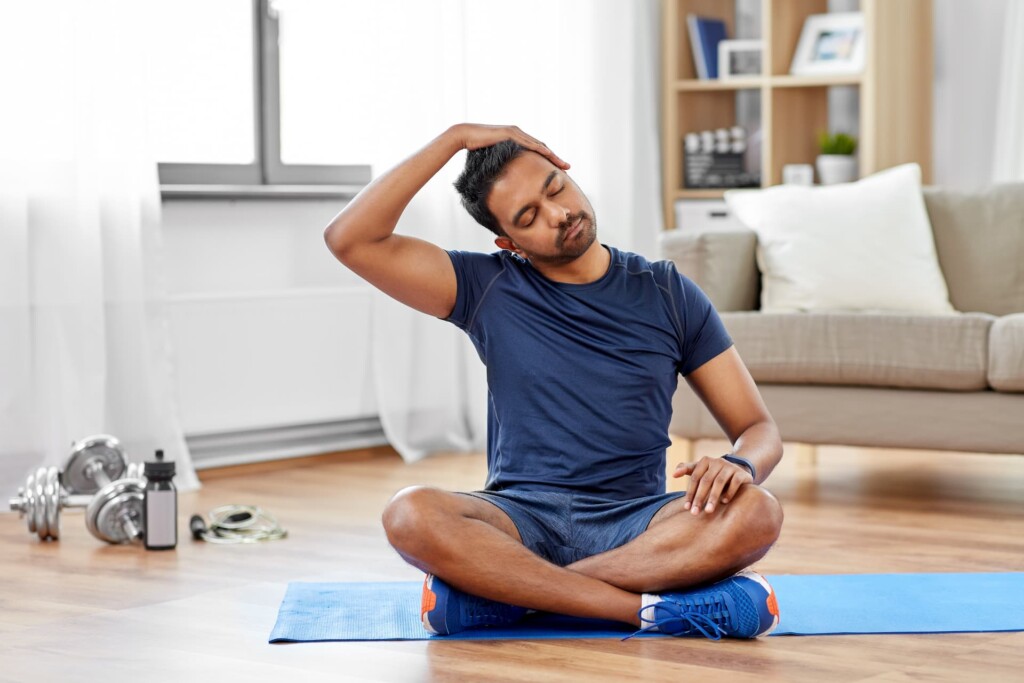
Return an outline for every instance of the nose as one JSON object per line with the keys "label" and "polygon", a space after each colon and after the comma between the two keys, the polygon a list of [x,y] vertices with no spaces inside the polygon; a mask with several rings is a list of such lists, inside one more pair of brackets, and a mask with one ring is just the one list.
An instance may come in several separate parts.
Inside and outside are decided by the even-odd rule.
{"label": "nose", "polygon": [[550,207],[547,212],[550,224],[556,228],[560,228],[568,224],[571,220],[571,211],[567,208],[562,206],[555,202],[550,202]]}

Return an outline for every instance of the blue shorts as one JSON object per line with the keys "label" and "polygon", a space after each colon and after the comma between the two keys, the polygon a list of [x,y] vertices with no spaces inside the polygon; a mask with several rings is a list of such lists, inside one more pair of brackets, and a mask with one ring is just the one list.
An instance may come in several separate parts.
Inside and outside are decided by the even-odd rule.
{"label": "blue shorts", "polygon": [[557,565],[562,566],[624,545],[644,532],[655,515],[665,504],[684,496],[686,492],[673,492],[626,500],[616,500],[574,492],[504,490],[500,491],[478,491],[465,494],[490,502],[508,515],[518,530],[524,545],[536,554]]}

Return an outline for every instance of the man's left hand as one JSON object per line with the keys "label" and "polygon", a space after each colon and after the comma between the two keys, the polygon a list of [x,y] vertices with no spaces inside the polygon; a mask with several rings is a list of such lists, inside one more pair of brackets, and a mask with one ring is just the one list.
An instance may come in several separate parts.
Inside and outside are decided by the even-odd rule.
{"label": "man's left hand", "polygon": [[691,483],[685,497],[684,508],[689,510],[693,515],[698,515],[702,512],[713,513],[719,502],[724,505],[734,498],[741,485],[753,482],[752,476],[746,468],[716,457],[704,457],[694,463],[682,463],[678,465],[672,476],[678,478],[687,475],[691,475]]}

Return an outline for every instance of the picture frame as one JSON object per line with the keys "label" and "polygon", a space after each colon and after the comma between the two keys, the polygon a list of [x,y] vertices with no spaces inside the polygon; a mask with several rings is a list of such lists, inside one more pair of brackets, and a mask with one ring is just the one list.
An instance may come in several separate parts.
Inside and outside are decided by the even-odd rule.
{"label": "picture frame", "polygon": [[793,75],[859,74],[863,72],[865,63],[866,43],[864,16],[860,11],[811,15],[806,18],[789,72]]}
{"label": "picture frame", "polygon": [[718,67],[719,79],[724,80],[747,77],[756,77],[762,75],[763,40],[723,40],[718,43]]}

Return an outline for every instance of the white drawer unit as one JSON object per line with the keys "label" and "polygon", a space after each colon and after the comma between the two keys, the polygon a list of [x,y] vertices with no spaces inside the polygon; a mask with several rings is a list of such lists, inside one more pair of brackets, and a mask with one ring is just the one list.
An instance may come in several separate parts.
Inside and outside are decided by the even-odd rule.
{"label": "white drawer unit", "polygon": [[745,229],[744,224],[730,212],[724,200],[710,199],[688,199],[675,201],[675,214],[677,229],[685,231],[699,231]]}

